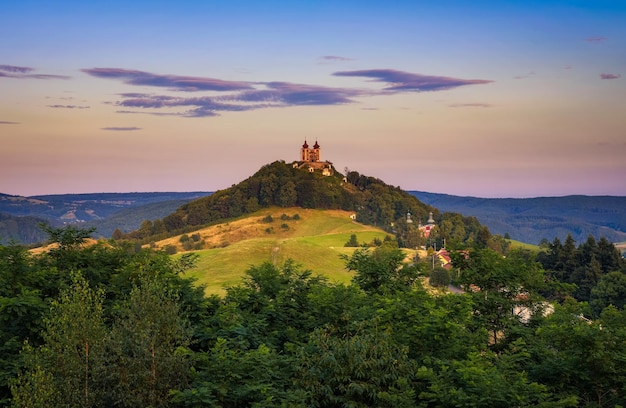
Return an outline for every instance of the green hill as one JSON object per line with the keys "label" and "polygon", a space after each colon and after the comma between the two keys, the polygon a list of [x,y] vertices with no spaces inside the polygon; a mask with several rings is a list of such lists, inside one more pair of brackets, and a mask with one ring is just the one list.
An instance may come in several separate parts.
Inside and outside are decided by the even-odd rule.
{"label": "green hill", "polygon": [[[435,208],[425,204],[412,195],[397,187],[391,186],[376,178],[362,175],[353,170],[345,176],[333,169],[331,175],[325,176],[319,171],[310,171],[282,161],[277,161],[263,167],[252,176],[238,184],[205,197],[187,203],[162,219],[143,224],[141,229],[120,238],[140,239],[145,243],[196,230],[204,227],[223,222],[270,207],[339,210],[352,212],[359,223],[378,227],[395,237],[401,247],[415,248],[427,244],[417,228],[420,222],[425,224],[431,212],[436,223],[441,226],[436,234],[432,234],[430,245],[441,246],[444,239],[447,243],[487,240],[491,234],[473,217],[463,217],[457,214],[442,214]],[[409,212],[413,223],[407,222]]]}
{"label": "green hill", "polygon": [[[252,265],[257,265],[265,261],[281,264],[290,258],[317,274],[322,274],[337,282],[348,282],[351,278],[351,273],[344,268],[344,261],[340,258],[340,254],[349,254],[355,249],[344,246],[352,234],[356,234],[359,244],[370,243],[375,239],[382,241],[388,234],[381,229],[356,222],[350,218],[351,212],[339,210],[322,210],[295,208],[273,208],[261,210],[233,221],[196,230],[200,240],[208,248],[195,251],[199,256],[199,261],[196,267],[188,273],[206,286],[208,294],[222,294],[224,286],[233,285],[239,282],[245,271]],[[154,243],[159,248],[175,246],[178,251],[182,251],[181,235]],[[406,250],[408,255],[416,252]],[[268,223],[269,216],[274,220]]]}

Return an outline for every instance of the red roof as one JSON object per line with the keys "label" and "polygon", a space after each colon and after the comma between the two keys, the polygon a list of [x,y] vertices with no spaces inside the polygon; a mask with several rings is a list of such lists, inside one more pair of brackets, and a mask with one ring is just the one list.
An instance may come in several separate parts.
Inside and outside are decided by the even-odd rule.
{"label": "red roof", "polygon": [[316,141],[314,146],[312,147],[315,149],[321,148],[320,147],[317,141]]}
{"label": "red roof", "polygon": [[306,139],[302,147],[304,148],[308,148],[309,147],[306,141]]}

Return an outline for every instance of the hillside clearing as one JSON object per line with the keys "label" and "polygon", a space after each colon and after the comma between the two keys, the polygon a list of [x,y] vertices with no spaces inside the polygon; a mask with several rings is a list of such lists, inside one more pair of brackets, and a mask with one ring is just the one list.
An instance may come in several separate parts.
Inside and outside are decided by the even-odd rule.
{"label": "hillside clearing", "polygon": [[[272,208],[262,210],[246,217],[194,231],[193,234],[199,234],[207,249],[193,251],[200,256],[196,267],[187,272],[188,276],[195,278],[200,285],[205,285],[207,294],[225,294],[225,287],[239,283],[249,267],[268,261],[281,266],[288,258],[317,274],[327,276],[331,281],[348,283],[353,274],[346,270],[341,255],[350,255],[355,249],[343,247],[354,233],[359,243],[371,243],[375,238],[383,240],[388,234],[381,229],[355,222],[350,218],[351,212],[336,210],[320,210],[296,208]],[[155,243],[157,248],[164,248],[172,244],[181,252],[180,235]],[[269,215],[273,221],[267,223]]]}

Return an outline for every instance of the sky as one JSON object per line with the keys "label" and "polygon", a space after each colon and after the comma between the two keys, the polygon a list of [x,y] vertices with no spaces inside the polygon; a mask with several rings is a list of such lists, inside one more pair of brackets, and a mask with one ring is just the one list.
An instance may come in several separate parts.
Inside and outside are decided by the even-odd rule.
{"label": "sky", "polygon": [[626,2],[621,0],[560,1],[433,1],[325,1],[234,0],[224,1],[95,0],[89,1],[22,0],[2,2],[0,15],[0,193],[27,196],[51,194],[111,192],[218,191],[243,181],[264,165],[279,160],[296,161],[304,141],[321,145],[321,159],[331,161],[339,172],[355,171],[404,189],[476,197],[531,197],[579,194],[626,196]]}

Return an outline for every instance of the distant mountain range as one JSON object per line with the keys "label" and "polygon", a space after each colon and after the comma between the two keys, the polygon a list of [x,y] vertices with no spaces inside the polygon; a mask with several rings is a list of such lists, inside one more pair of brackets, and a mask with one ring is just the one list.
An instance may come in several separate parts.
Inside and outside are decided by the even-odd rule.
{"label": "distant mountain range", "polygon": [[560,197],[516,198],[488,198],[466,197],[415,191],[409,192],[424,203],[437,208],[441,211],[457,212],[466,216],[474,216],[494,234],[504,235],[508,233],[512,239],[537,245],[544,237],[550,241],[557,237],[562,241],[570,234],[579,243],[585,242],[590,234],[597,239],[603,236],[614,243],[626,241],[626,197],[608,196],[587,196],[577,195]]}
{"label": "distant mountain range", "polygon": [[[441,212],[453,212],[475,217],[494,234],[508,235],[513,239],[537,245],[544,237],[550,241],[557,237],[563,241],[570,233],[578,243],[583,243],[590,234],[597,238],[604,237],[615,243],[626,241],[626,197],[604,196],[582,196],[548,197],[518,199],[510,198],[488,198],[466,197],[417,191],[408,191],[423,203],[436,208]],[[109,238],[117,227],[125,233],[138,229],[143,221],[159,219],[171,214],[186,203],[211,195],[211,192],[157,192],[151,193],[110,193],[49,195],[24,197],[0,194],[0,244],[6,244],[12,240],[26,244],[43,241],[46,237],[37,224],[45,222],[57,227],[66,223],[77,223],[85,227],[95,227],[97,236]]]}
{"label": "distant mountain range", "polygon": [[105,193],[83,194],[48,195],[26,197],[0,194],[0,244],[6,244],[12,240],[27,244],[39,242],[47,238],[38,225],[44,222],[56,227],[68,223],[77,223],[86,228],[95,227],[97,236],[110,237],[116,227],[125,232],[137,229],[144,220],[159,218],[171,213],[185,203],[212,194],[209,192],[153,192],[149,193]]}

